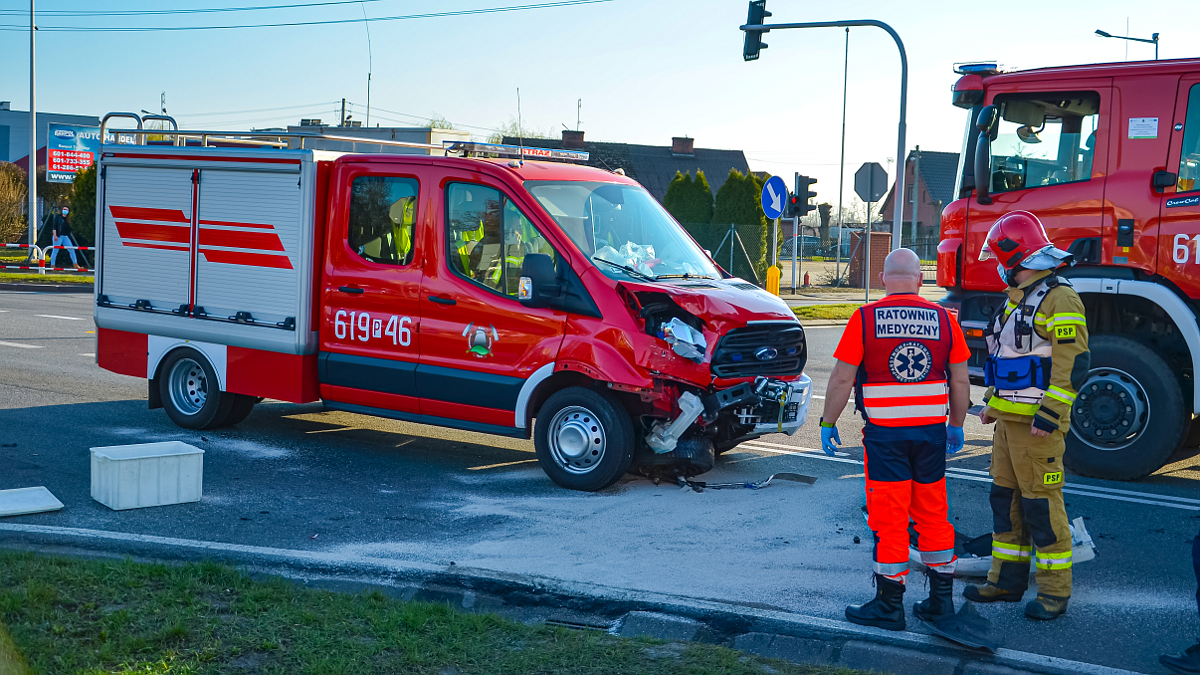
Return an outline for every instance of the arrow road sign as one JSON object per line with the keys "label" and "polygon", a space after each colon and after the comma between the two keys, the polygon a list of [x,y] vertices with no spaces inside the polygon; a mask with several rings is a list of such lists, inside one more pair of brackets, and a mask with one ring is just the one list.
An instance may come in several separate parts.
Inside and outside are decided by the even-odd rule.
{"label": "arrow road sign", "polygon": [[788,189],[783,179],[778,176],[771,176],[764,184],[761,196],[761,204],[766,217],[771,220],[781,217],[788,199]]}
{"label": "arrow road sign", "polygon": [[854,188],[856,193],[864,202],[871,203],[879,201],[886,194],[888,187],[888,180],[887,173],[880,164],[873,162],[863,163],[855,175]]}

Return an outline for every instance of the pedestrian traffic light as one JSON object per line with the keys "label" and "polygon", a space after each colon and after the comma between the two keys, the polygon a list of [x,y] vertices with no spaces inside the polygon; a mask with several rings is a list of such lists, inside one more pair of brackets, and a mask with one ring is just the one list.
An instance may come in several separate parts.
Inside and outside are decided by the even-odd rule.
{"label": "pedestrian traffic light", "polygon": [[[767,48],[768,45],[762,42],[762,37],[767,31],[745,31],[743,59],[747,61],[758,60],[761,49]],[[765,19],[772,14],[765,9],[766,0],[750,0],[746,25],[763,25]]]}
{"label": "pedestrian traffic light", "polygon": [[809,200],[816,197],[817,193],[811,189],[811,186],[817,182],[817,179],[797,174],[795,178],[795,187],[792,198],[792,204],[794,211],[793,217],[803,217],[818,207],[810,204]]}

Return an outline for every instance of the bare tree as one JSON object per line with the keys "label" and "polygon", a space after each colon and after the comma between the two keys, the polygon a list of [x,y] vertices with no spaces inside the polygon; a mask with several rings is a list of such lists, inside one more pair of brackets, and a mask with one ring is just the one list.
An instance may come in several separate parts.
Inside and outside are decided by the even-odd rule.
{"label": "bare tree", "polygon": [[26,223],[23,212],[27,194],[27,185],[26,172],[14,164],[7,162],[0,162],[0,243],[8,243],[20,237],[26,230]]}

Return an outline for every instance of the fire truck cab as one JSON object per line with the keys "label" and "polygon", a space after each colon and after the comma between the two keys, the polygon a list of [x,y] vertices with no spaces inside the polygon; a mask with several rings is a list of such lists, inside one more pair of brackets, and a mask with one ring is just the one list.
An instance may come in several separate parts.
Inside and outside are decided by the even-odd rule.
{"label": "fire truck cab", "polygon": [[300,403],[320,400],[330,409],[534,440],[538,460],[552,480],[571,489],[596,490],[612,484],[631,468],[690,476],[710,469],[717,454],[765,433],[796,431],[806,419],[812,382],[802,373],[807,357],[804,330],[782,300],[721,270],[645,189],[622,173],[561,162],[523,161],[537,151],[579,160],[578,153],[475,144],[416,148],[428,154],[340,154],[302,149],[305,137],[283,139],[290,147],[195,147],[178,131],[174,145],[103,146],[99,160],[96,303],[99,366],[149,380],[149,401],[185,429],[204,429],[239,423],[263,397]]}
{"label": "fire truck cab", "polygon": [[956,308],[973,352],[972,375],[981,378],[986,349],[982,335],[988,320],[1005,306],[1004,286],[993,261],[978,260],[990,225],[1002,214],[1021,209],[1038,215],[1055,245],[1074,254],[1075,266],[1059,270],[1082,296],[1090,335],[1091,371],[1074,404],[1065,460],[1067,467],[1082,475],[1121,480],[1136,479],[1158,470],[1187,439],[1194,415],[1200,410],[1200,390],[1193,381],[1200,368],[1200,329],[1196,320],[1200,293],[1200,59],[1087,65],[1004,72],[994,64],[965,64],[955,69],[961,76],[953,88],[953,104],[968,111],[957,186],[959,198],[944,208],[938,252],[938,283],[948,291],[944,304]]}

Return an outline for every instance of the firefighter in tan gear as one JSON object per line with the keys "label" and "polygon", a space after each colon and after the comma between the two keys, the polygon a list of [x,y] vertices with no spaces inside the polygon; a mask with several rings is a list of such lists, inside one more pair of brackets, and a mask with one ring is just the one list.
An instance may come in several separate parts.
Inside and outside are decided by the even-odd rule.
{"label": "firefighter in tan gear", "polygon": [[1073,262],[1071,255],[1052,246],[1038,218],[1021,210],[1000,217],[990,230],[980,259],[997,258],[1001,275],[1007,281],[1009,301],[985,332],[990,354],[985,366],[986,406],[979,418],[985,424],[995,423],[991,470],[993,481],[990,496],[994,525],[991,568],[986,585],[967,587],[963,596],[977,602],[1020,602],[1027,588],[1031,563],[1036,567],[1037,595],[1024,609],[1027,617],[1048,621],[1065,613],[1071,592],[1072,539],[1062,493],[1064,440],[1069,427],[1071,406],[1089,371],[1088,337],[1082,300],[1066,281],[1056,276],[1054,269]]}

